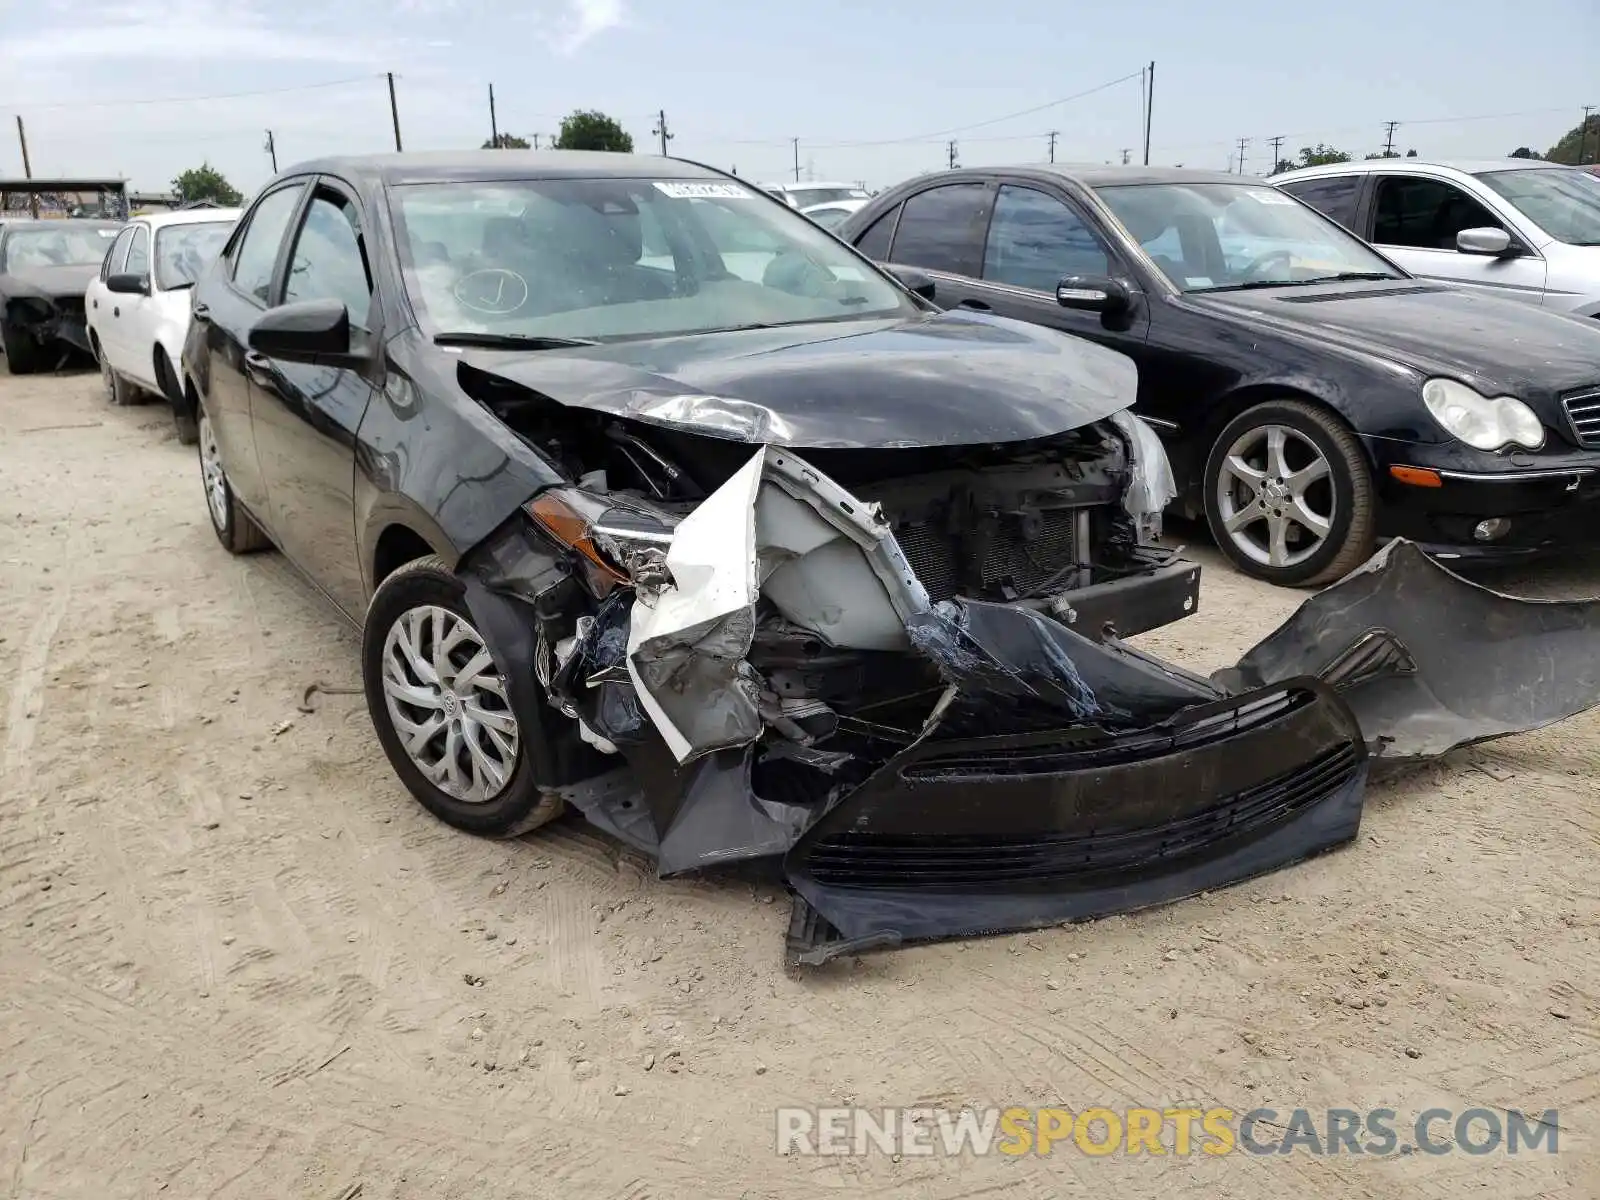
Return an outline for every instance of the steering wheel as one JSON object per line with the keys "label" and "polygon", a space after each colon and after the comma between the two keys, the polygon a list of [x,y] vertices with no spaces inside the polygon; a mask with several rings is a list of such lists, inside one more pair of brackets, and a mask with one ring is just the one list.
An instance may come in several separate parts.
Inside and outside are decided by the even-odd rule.
{"label": "steering wheel", "polygon": [[1257,257],[1245,266],[1241,275],[1242,279],[1247,280],[1252,279],[1268,265],[1273,262],[1280,259],[1284,262],[1286,269],[1292,267],[1294,256],[1294,251],[1280,249],[1270,251]]}
{"label": "steering wheel", "polygon": [[481,315],[495,317],[511,315],[521,309],[528,301],[530,292],[527,280],[515,271],[500,267],[489,267],[470,271],[460,276],[452,286],[452,296],[465,308]]}

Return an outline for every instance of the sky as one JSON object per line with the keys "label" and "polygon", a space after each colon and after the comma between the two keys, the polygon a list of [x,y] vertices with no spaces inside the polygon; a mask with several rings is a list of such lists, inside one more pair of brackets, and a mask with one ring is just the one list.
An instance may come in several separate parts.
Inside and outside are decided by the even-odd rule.
{"label": "sky", "polygon": [[1394,146],[1426,156],[1503,156],[1521,144],[1543,151],[1600,99],[1600,0],[1350,0],[1335,6],[1252,0],[1080,3],[1062,0],[827,0],[763,5],[717,0],[173,0],[0,0],[0,177],[23,173],[13,115],[23,116],[34,175],[124,175],[137,190],[166,190],[177,173],[208,160],[248,195],[271,177],[265,131],[273,130],[280,168],[312,157],[393,149],[386,74],[393,71],[404,148],[412,150],[476,147],[489,137],[488,87],[494,85],[500,130],[548,138],[573,108],[598,108],[619,119],[641,151],[657,151],[656,113],[666,110],[671,152],[766,181],[801,176],[885,185],[947,164],[951,138],[960,166],[1045,161],[1052,129],[1059,161],[1104,162],[1143,157],[1142,68],[1155,61],[1151,162],[1218,169],[1237,164],[1240,137],[1247,172],[1270,170],[1274,135],[1289,158],[1303,145],[1327,141],[1359,156],[1383,148],[1386,121],[1399,121]]}

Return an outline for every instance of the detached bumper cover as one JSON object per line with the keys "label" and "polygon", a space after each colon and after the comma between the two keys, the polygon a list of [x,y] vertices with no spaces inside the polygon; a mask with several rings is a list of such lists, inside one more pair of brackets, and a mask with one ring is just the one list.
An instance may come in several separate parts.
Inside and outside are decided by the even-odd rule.
{"label": "detached bumper cover", "polygon": [[1307,680],[1189,709],[1161,726],[1120,736],[1048,733],[942,742],[930,736],[892,761],[809,829],[785,860],[785,871],[798,896],[787,949],[793,963],[815,965],[842,953],[914,940],[1037,927],[1163,903],[1274,870],[1351,840],[1359,829],[1367,760],[1359,729],[1344,706],[1321,684]]}

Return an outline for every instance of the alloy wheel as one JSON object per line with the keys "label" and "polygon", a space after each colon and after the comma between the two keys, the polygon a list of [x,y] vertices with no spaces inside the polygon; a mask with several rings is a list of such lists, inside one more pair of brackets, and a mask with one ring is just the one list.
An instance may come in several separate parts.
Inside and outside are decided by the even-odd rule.
{"label": "alloy wheel", "polygon": [[1306,434],[1287,425],[1269,424],[1248,429],[1231,444],[1220,466],[1215,484],[1217,508],[1223,530],[1238,550],[1254,562],[1274,568],[1296,567],[1318,553],[1332,532],[1336,510],[1331,466],[1326,456]]}
{"label": "alloy wheel", "polygon": [[392,624],[384,642],[381,679],[389,718],[404,750],[426,779],[452,798],[469,803],[487,803],[505,789],[515,769],[519,743],[519,726],[508,704],[505,679],[477,630],[460,615],[440,606],[426,605],[405,610]]}
{"label": "alloy wheel", "polygon": [[203,480],[209,511],[215,526],[219,531],[226,530],[229,516],[229,502],[226,479],[212,425],[208,417],[202,413],[198,422],[198,439]]}

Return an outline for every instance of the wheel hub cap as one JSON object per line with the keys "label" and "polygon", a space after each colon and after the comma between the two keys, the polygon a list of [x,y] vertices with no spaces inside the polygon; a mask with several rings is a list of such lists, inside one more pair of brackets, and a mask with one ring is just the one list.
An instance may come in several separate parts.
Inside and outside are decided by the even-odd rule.
{"label": "wheel hub cap", "polygon": [[1216,479],[1214,500],[1224,535],[1243,556],[1266,567],[1287,568],[1304,563],[1319,551],[1331,535],[1337,511],[1330,461],[1306,434],[1288,425],[1262,425],[1243,432],[1228,449]]}
{"label": "wheel hub cap", "polygon": [[514,773],[519,745],[519,727],[508,703],[505,680],[477,629],[457,614],[440,606],[421,606],[407,610],[393,624],[386,635],[382,661],[382,683],[388,715],[404,750],[425,778],[452,798],[470,803],[486,803],[502,793]]}
{"label": "wheel hub cap", "polygon": [[204,416],[199,419],[198,428],[202,473],[209,511],[217,530],[226,530],[228,516],[228,502],[226,478],[222,466],[213,428],[208,418]]}

